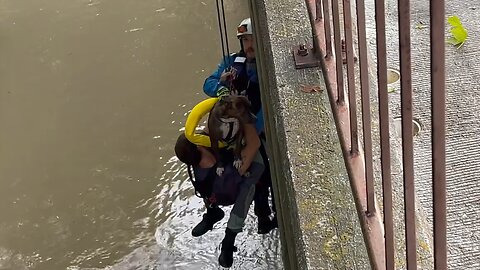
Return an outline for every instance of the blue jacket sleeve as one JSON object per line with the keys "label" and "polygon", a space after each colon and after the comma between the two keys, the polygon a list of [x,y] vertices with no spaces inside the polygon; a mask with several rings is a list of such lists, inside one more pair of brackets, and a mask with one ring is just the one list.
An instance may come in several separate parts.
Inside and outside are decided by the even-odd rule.
{"label": "blue jacket sleeve", "polygon": [[255,126],[258,134],[264,132],[264,118],[263,111],[264,110],[260,109],[256,116],[256,121]]}
{"label": "blue jacket sleeve", "polygon": [[224,70],[231,66],[231,63],[233,63],[235,55],[232,55],[228,57],[227,56],[226,60],[222,60],[218,66],[217,70],[210,75],[205,81],[203,87],[204,93],[211,97],[216,97],[218,89],[222,86],[226,86],[220,82],[220,77]]}

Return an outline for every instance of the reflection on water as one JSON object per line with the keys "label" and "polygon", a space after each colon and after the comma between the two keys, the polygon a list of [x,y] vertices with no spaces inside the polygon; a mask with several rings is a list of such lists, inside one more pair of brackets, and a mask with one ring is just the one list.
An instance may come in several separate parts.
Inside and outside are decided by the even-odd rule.
{"label": "reflection on water", "polygon": [[[157,202],[153,204],[158,217],[162,217],[156,230],[155,236],[156,244],[151,246],[138,248],[128,255],[119,263],[114,265],[114,269],[176,269],[180,270],[207,269],[219,269],[218,262],[218,257],[220,253],[220,243],[223,238],[226,225],[231,207],[225,207],[226,215],[224,219],[215,225],[214,229],[201,237],[195,238],[191,236],[191,230],[201,219],[203,212],[203,204],[201,200],[193,195],[193,190],[187,176],[186,167],[178,162],[176,158],[172,158],[166,164],[169,169],[161,178],[177,180],[167,182],[162,186],[158,186],[158,193]],[[256,230],[256,220],[252,208],[246,221],[245,231],[239,234],[236,241],[239,251],[235,253],[233,269],[283,269],[281,261],[281,252],[278,240],[278,232],[274,231],[268,235],[257,235]]]}
{"label": "reflection on water", "polygon": [[[144,0],[140,1],[118,0],[1,0],[0,10],[0,269],[34,269],[38,270],[75,269],[216,269],[220,243],[226,226],[227,217],[212,231],[200,238],[191,238],[190,229],[202,218],[202,202],[194,196],[184,168],[173,156],[173,145],[189,109],[206,96],[200,91],[203,80],[216,66],[220,56],[215,6],[215,1],[167,0]],[[236,239],[240,250],[235,256],[234,269],[281,269],[278,235],[260,236],[255,233],[255,217],[247,218],[246,231]],[[247,13],[243,1],[225,0],[231,30]],[[231,46],[239,47],[232,34]]]}

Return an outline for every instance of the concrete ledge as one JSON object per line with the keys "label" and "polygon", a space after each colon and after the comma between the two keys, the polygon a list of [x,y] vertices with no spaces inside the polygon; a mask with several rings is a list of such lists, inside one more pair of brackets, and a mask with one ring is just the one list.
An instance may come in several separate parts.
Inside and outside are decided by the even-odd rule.
{"label": "concrete ledge", "polygon": [[[272,161],[272,173],[275,180],[274,187],[279,217],[284,263],[285,269],[370,269],[369,262],[349,182],[331,109],[320,68],[295,70],[291,48],[300,43],[311,43],[311,29],[304,0],[265,0],[250,2],[257,38],[259,59],[263,60],[258,64],[259,72],[262,77],[262,96],[267,125],[267,133]],[[321,92],[305,93],[301,91],[302,85],[320,85]]]}

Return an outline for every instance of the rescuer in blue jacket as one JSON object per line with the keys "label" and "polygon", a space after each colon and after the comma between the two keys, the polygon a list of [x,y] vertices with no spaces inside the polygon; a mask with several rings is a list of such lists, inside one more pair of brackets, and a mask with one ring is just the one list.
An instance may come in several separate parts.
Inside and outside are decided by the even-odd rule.
{"label": "rescuer in blue jacket", "polygon": [[[257,186],[254,202],[255,202],[255,213],[258,218],[258,233],[263,234],[267,233],[277,226],[276,213],[271,221],[270,216],[272,212],[268,203],[269,189],[272,185],[268,163],[268,159],[265,148],[266,144],[264,130],[264,121],[259,83],[255,59],[255,43],[252,26],[250,17],[242,21],[237,29],[237,36],[240,41],[241,48],[240,52],[225,57],[218,66],[217,70],[206,79],[203,86],[203,90],[208,96],[215,97],[234,91],[239,94],[247,96],[251,104],[251,108],[252,112],[256,117],[255,127],[262,141],[262,145],[260,151],[264,160],[265,170]],[[275,212],[275,206],[273,201],[273,212]]]}

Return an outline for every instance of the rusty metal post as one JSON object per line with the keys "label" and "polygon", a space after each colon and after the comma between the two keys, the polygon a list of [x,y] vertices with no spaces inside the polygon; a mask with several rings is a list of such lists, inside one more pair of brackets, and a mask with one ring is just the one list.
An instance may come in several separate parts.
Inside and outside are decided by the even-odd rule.
{"label": "rusty metal post", "polygon": [[377,71],[379,106],[380,136],[381,158],[381,168],[383,192],[384,219],[385,241],[385,255],[386,269],[395,269],[395,244],[393,217],[393,197],[391,171],[390,133],[389,128],[389,112],[387,80],[387,66],[386,41],[385,30],[386,26],[385,15],[385,0],[375,0],[376,26]]}
{"label": "rusty metal post", "polygon": [[324,28],[326,47],[326,53],[325,58],[329,58],[333,55],[332,48],[332,36],[330,22],[330,17],[329,0],[323,0],[323,9],[324,17],[323,15],[324,21]]}
{"label": "rusty metal post", "polygon": [[302,68],[315,67],[319,66],[319,59],[321,52],[319,49],[319,45],[317,39],[316,21],[313,14],[312,9],[314,8],[307,4],[308,15],[312,33],[312,44],[313,42],[312,48],[308,48],[306,44],[301,44],[293,48],[295,65],[296,69]]}
{"label": "rusty metal post", "polygon": [[417,269],[416,240],[416,230],[415,215],[416,217],[415,200],[414,169],[413,158],[413,122],[412,99],[411,62],[411,50],[410,21],[410,0],[398,0],[399,33],[400,51],[401,95],[402,131],[402,137],[403,159],[405,206],[405,218],[407,261],[407,270]]}
{"label": "rusty metal post", "polygon": [[350,150],[351,154],[358,154],[359,150],[358,145],[358,131],[357,116],[356,101],[355,78],[355,69],[354,65],[355,63],[353,53],[353,44],[352,23],[351,8],[351,4],[350,0],[343,0],[344,24],[345,42],[347,62],[347,77],[348,87],[349,101],[350,123],[351,141],[351,145]]}
{"label": "rusty metal post", "polygon": [[321,20],[323,19],[322,2],[322,0],[315,0],[315,7],[316,19],[315,19],[316,21]]}
{"label": "rusty metal post", "polygon": [[[312,16],[314,16],[312,9],[312,8],[314,8],[307,4],[307,7],[309,19],[311,27],[312,35],[312,44],[313,42],[312,49],[316,59],[316,63],[318,67],[318,64],[319,66],[318,57],[322,57],[320,55],[321,53],[319,49],[320,48],[318,43],[317,36],[318,36],[316,26],[316,19]],[[315,8],[317,5],[317,1],[319,0],[315,0]],[[315,12],[316,13],[318,10],[315,11]]]}
{"label": "rusty metal post", "polygon": [[340,20],[339,5],[339,0],[332,0],[332,11],[334,34],[335,51],[336,69],[337,95],[337,104],[343,105],[345,101],[345,95],[343,73],[343,67],[342,54],[341,56],[342,51],[341,40]]}
{"label": "rusty metal post", "polygon": [[[325,80],[325,85],[329,95],[333,113],[335,120],[342,150],[355,202],[359,215],[366,246],[372,269],[377,269],[381,270],[385,269],[383,224],[380,219],[380,215],[367,216],[367,198],[365,186],[365,164],[363,155],[352,155],[350,151],[350,116],[344,102],[339,102],[338,93],[339,88],[343,92],[343,76],[342,72],[343,66],[341,43],[338,0],[332,0],[332,8],[335,31],[335,45],[340,48],[335,50],[336,59],[330,58],[319,58]],[[325,33],[325,26],[320,24],[317,29],[319,42],[322,51],[326,50]],[[313,0],[307,2],[313,6]],[[325,16],[324,22],[329,17]],[[339,77],[341,82],[336,81]],[[326,9],[324,5],[324,13]]]}
{"label": "rusty metal post", "polygon": [[446,202],[446,183],[445,122],[445,36],[444,32],[445,20],[445,0],[430,0],[430,5],[431,63],[431,83],[432,107],[431,114],[432,124],[432,178],[434,225],[434,264],[436,270],[447,270],[447,242],[446,235],[447,231]]}
{"label": "rusty metal post", "polygon": [[367,55],[368,53],[366,41],[366,30],[365,5],[364,0],[356,0],[357,12],[357,25],[358,33],[359,55],[360,77],[361,88],[362,114],[364,145],[365,167],[365,172],[367,195],[367,215],[373,215],[376,213],[375,192],[373,170],[372,138],[371,133],[370,91],[368,73],[368,59]]}

